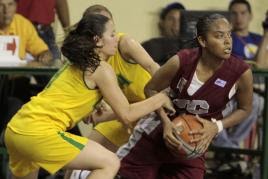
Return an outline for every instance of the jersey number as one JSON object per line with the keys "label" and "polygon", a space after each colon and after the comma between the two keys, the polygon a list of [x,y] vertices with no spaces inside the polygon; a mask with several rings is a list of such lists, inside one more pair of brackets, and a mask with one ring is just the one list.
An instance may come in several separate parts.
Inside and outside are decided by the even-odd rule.
{"label": "jersey number", "polygon": [[189,112],[193,114],[203,114],[208,113],[209,107],[209,103],[208,105],[207,101],[203,100],[194,100],[178,99],[174,99],[173,102],[177,107],[181,109],[185,109]]}

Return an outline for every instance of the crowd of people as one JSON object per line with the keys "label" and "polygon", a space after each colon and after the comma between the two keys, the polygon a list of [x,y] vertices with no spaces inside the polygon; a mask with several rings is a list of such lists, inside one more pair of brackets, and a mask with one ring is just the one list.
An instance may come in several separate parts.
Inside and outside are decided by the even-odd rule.
{"label": "crowd of people", "polygon": [[[64,170],[64,178],[74,179],[83,178],[92,178],[155,179],[159,178],[202,179],[206,174],[206,153],[210,145],[225,147],[240,148],[241,143],[245,140],[262,115],[264,100],[262,96],[263,89],[258,88],[265,81],[252,75],[251,67],[268,69],[268,10],[263,25],[263,36],[249,31],[249,24],[253,17],[251,6],[247,0],[231,0],[228,9],[230,18],[218,13],[210,13],[196,20],[196,35],[192,40],[192,47],[185,46],[181,36],[180,22],[181,12],[186,10],[185,6],[178,2],[170,3],[160,11],[158,25],[160,36],[140,43],[125,33],[116,30],[112,12],[105,6],[98,4],[88,7],[84,12],[82,17],[75,25],[71,26],[67,0],[49,0],[40,2],[36,0],[0,0],[0,36],[17,36],[19,40],[19,57],[31,64],[51,65],[55,61],[64,58],[64,63],[57,73],[51,78],[47,76],[35,77],[37,82],[45,84],[35,95],[29,94],[30,77],[26,76],[14,76],[7,80],[17,89],[6,95],[1,94],[1,112],[3,120],[1,127],[9,157],[9,167],[13,179],[36,179],[41,168],[52,174]],[[174,154],[182,145],[173,134],[177,127],[171,122],[175,117],[185,113],[195,115],[204,128],[189,133],[198,137],[191,143],[196,143],[198,152],[205,154],[193,159],[184,159]],[[65,33],[64,43],[60,47],[56,44],[53,27],[55,12],[58,16]],[[93,126],[89,136],[82,136],[72,133],[71,129],[82,121]]]}

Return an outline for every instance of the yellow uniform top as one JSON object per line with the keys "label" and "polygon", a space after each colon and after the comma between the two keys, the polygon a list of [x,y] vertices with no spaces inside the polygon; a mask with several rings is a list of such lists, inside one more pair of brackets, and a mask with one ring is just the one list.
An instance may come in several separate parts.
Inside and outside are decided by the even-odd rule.
{"label": "yellow uniform top", "polygon": [[[116,73],[119,84],[125,96],[126,96],[130,103],[137,102],[142,100],[145,99],[144,90],[144,88],[147,83],[151,78],[151,75],[142,67],[138,64],[125,61],[122,57],[119,50],[117,48],[117,51],[115,55],[109,58],[108,62],[112,67]],[[119,38],[123,36],[125,34],[120,33],[118,34]]]}
{"label": "yellow uniform top", "polygon": [[[119,84],[124,94],[127,98],[130,103],[138,102],[145,99],[144,88],[147,83],[151,78],[151,75],[143,67],[138,64],[125,61],[122,57],[120,53],[119,48],[115,55],[109,58],[108,62],[112,67],[116,73]],[[97,125],[95,129],[108,139],[110,141],[118,147],[128,141],[129,135],[126,129],[121,122],[115,120],[112,121],[104,122]],[[125,34],[119,33],[119,38]]]}
{"label": "yellow uniform top", "polygon": [[18,14],[15,14],[11,23],[7,29],[4,30],[6,31],[0,30],[0,35],[15,35],[19,37],[19,58],[24,59],[27,52],[35,56],[39,55],[40,53],[45,51],[49,49],[48,48],[44,41],[40,38],[31,22],[22,16]]}
{"label": "yellow uniform top", "polygon": [[7,126],[15,132],[20,134],[29,135],[35,135],[42,134],[45,130],[46,132],[65,131],[71,128],[84,117],[88,116],[93,109],[95,104],[102,98],[101,94],[99,90],[91,90],[87,88],[84,82],[83,77],[83,72],[77,68],[71,65],[67,64],[58,72],[54,76],[46,88],[40,93],[36,96],[31,98],[31,101],[24,105],[12,119]]}

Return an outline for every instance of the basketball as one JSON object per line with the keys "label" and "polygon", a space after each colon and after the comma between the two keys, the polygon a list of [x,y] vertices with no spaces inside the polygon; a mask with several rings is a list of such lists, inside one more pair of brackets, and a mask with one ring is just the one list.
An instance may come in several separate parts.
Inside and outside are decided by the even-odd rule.
{"label": "basketball", "polygon": [[191,135],[188,133],[192,130],[197,130],[203,128],[202,124],[198,121],[197,117],[193,115],[183,114],[184,115],[180,115],[173,119],[173,121],[172,121],[176,126],[177,127],[173,134],[181,144],[180,149],[179,148],[176,152],[176,156],[178,156],[182,157],[186,159],[190,159],[198,157],[202,155],[202,153],[200,153],[196,150],[197,144],[195,143],[190,143],[191,140],[196,138],[198,136],[196,135]]}

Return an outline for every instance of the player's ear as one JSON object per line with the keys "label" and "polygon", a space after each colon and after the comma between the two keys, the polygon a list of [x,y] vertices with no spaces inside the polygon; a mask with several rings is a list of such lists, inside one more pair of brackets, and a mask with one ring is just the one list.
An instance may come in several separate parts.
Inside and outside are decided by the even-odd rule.
{"label": "player's ear", "polygon": [[199,36],[198,35],[197,40],[201,47],[205,48],[206,46],[206,40],[201,36]]}
{"label": "player's ear", "polygon": [[102,37],[101,39],[100,37],[96,35],[96,36],[93,37],[93,39],[98,47],[102,47],[103,45]]}

